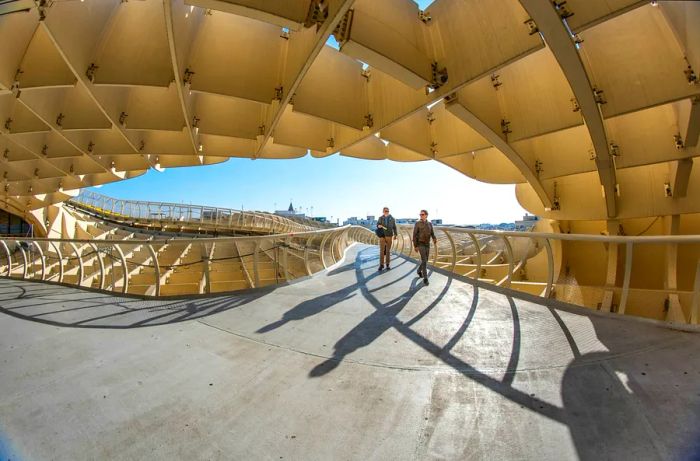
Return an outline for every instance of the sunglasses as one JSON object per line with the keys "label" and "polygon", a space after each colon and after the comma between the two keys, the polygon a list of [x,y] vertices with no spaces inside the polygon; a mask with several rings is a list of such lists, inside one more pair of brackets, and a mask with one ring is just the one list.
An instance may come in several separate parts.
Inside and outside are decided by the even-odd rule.
{"label": "sunglasses", "polygon": [[420,213],[420,216],[426,216],[426,214],[424,213]]}

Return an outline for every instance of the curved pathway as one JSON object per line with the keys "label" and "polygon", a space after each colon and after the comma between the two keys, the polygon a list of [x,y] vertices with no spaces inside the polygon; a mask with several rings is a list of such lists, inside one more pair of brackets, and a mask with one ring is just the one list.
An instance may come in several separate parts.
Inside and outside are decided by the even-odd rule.
{"label": "curved pathway", "polygon": [[540,304],[527,295],[477,285],[436,272],[427,287],[415,275],[415,263],[396,257],[391,272],[377,273],[377,249],[357,244],[348,250],[345,261],[328,271],[290,285],[234,295],[192,299],[146,301],[39,283],[0,279],[0,456],[24,459],[546,459],[681,459],[700,452],[700,334],[671,330],[660,324],[602,314],[557,303]]}

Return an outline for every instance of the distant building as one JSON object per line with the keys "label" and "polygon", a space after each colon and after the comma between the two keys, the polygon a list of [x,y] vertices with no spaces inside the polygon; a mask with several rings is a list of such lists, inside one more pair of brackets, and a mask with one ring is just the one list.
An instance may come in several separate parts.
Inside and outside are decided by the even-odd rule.
{"label": "distant building", "polygon": [[413,224],[418,221],[417,220],[416,218],[398,218],[400,219],[396,219],[396,223],[399,224]]}
{"label": "distant building", "polygon": [[305,217],[305,213],[298,213],[291,202],[287,210],[276,210],[275,213],[276,215],[292,217]]}
{"label": "distant building", "polygon": [[327,218],[323,216],[320,216],[316,217],[310,218],[315,221],[324,223],[328,222]]}
{"label": "distant building", "polygon": [[539,219],[538,216],[527,214],[523,216],[522,220],[516,220],[514,224],[516,230],[521,231],[526,231],[530,230],[535,226]]}
{"label": "distant building", "polygon": [[362,219],[357,217],[351,217],[344,221],[342,225],[355,225],[364,227],[372,230],[376,229],[377,221],[373,215],[368,215],[366,219]]}

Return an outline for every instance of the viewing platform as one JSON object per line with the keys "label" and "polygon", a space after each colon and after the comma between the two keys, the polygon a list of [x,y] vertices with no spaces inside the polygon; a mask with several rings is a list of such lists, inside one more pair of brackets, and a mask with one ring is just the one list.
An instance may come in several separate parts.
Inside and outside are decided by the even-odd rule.
{"label": "viewing platform", "polygon": [[0,454],[9,459],[466,459],[693,459],[700,451],[700,392],[700,338],[694,325],[674,330],[664,323],[593,311],[433,269],[428,287],[416,276],[414,261],[395,255],[390,272],[377,272],[377,247],[354,243],[338,263],[314,275],[283,286],[270,286],[227,295],[185,299],[147,300],[25,280],[0,280],[0,383]]}

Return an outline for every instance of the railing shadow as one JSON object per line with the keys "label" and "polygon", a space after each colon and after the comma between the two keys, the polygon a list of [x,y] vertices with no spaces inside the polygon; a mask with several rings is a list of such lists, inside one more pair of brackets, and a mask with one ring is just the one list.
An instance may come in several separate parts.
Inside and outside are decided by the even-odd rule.
{"label": "railing shadow", "polygon": [[52,286],[34,282],[15,280],[11,282],[0,280],[0,313],[21,319],[61,327],[84,328],[123,329],[169,324],[202,318],[243,306],[264,296],[274,290],[274,287],[250,291],[232,296],[205,297],[184,299],[148,300],[121,297],[110,294],[97,293],[64,286]]}

